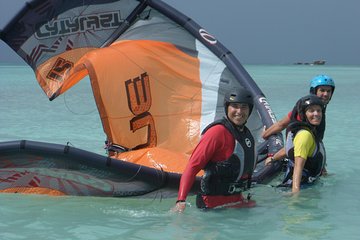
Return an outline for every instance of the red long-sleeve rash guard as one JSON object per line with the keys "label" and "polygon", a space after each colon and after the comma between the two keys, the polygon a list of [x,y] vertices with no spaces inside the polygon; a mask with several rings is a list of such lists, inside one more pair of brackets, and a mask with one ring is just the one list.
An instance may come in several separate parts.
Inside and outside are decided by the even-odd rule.
{"label": "red long-sleeve rash guard", "polygon": [[185,200],[195,180],[197,173],[206,166],[209,161],[217,162],[226,160],[231,156],[234,150],[235,144],[235,140],[231,133],[222,125],[215,125],[205,132],[198,144],[194,150],[191,156],[184,172],[181,178],[179,190],[178,195],[178,200]]}
{"label": "red long-sleeve rash guard", "polygon": [[[302,121],[299,115],[297,113],[296,115],[296,120],[301,121]],[[291,120],[292,111],[290,111],[287,115],[290,120]]]}

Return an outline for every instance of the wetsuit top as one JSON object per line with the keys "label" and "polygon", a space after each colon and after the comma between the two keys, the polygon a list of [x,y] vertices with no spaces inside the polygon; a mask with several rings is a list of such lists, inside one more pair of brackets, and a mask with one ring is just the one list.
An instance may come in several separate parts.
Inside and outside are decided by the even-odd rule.
{"label": "wetsuit top", "polygon": [[[317,128],[317,135],[320,139],[321,140],[323,139],[326,126],[326,122],[325,117],[326,119],[325,112],[326,108],[324,108],[322,119],[320,124]],[[296,121],[294,120],[301,121],[300,117],[298,113],[298,111],[295,106],[292,111],[289,112],[288,115],[287,115],[291,122]]]}
{"label": "wetsuit top", "polygon": [[322,142],[316,138],[315,131],[316,130],[312,130],[311,126],[308,124],[300,122],[294,122],[289,125],[287,133],[287,138],[285,146],[286,153],[288,158],[293,161],[295,160],[295,157],[300,157],[306,160],[304,170],[307,176],[313,178],[317,178],[320,174],[324,166],[326,160],[325,157],[325,151],[323,147]]}
{"label": "wetsuit top", "polygon": [[[179,189],[178,196],[178,200],[185,200],[195,180],[197,174],[200,170],[205,169],[209,162],[220,162],[229,159],[233,155],[235,148],[236,143],[235,138],[230,130],[223,124],[216,122],[211,125],[211,127],[206,128],[206,130],[203,134],[198,144],[194,150],[184,171],[181,179]],[[251,150],[255,156],[254,149],[254,142],[251,138]]]}

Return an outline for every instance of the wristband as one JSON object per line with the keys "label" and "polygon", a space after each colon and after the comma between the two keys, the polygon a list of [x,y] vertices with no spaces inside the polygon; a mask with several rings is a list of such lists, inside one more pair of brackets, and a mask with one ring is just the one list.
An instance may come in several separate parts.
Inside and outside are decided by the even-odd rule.
{"label": "wristband", "polygon": [[185,203],[185,200],[177,200],[176,203]]}

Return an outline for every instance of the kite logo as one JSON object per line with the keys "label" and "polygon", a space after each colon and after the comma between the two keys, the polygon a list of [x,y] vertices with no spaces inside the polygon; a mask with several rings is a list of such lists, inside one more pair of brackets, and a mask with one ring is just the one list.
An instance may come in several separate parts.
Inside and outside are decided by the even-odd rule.
{"label": "kite logo", "polygon": [[73,67],[74,64],[71,62],[59,57],[56,61],[52,68],[47,75],[47,78],[56,81],[61,81],[66,72]]}
{"label": "kite logo", "polygon": [[127,80],[125,83],[126,90],[129,110],[135,115],[130,121],[130,129],[134,132],[142,128],[147,127],[147,142],[139,145],[132,149],[138,149],[148,147],[152,147],[156,146],[157,142],[157,136],[156,132],[154,119],[149,111],[152,104],[152,101],[150,87],[150,82],[148,74],[146,72],[141,74],[141,76],[136,78]]}
{"label": "kite logo", "polygon": [[245,141],[247,147],[250,148],[252,146],[251,142],[249,138],[246,138]]}
{"label": "kite logo", "polygon": [[114,11],[110,12],[79,16],[74,18],[67,17],[69,18],[56,19],[46,23],[42,23],[35,27],[37,30],[34,36],[38,39],[42,39],[60,37],[65,35],[69,35],[89,32],[98,31],[110,29],[116,29],[125,21],[122,20],[119,12]]}
{"label": "kite logo", "polygon": [[263,104],[263,105],[267,111],[269,115],[270,116],[273,123],[277,122],[276,121],[276,119],[275,115],[272,110],[269,103],[267,101],[265,97],[261,97],[260,99],[259,97],[259,102]]}
{"label": "kite logo", "polygon": [[199,29],[199,33],[203,39],[213,45],[217,43],[217,39],[206,31],[206,30],[203,29]]}

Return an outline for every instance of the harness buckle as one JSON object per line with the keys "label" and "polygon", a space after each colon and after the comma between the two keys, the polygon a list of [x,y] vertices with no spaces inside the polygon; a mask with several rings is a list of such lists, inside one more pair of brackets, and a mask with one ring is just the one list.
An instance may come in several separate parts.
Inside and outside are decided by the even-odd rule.
{"label": "harness buckle", "polygon": [[316,181],[317,179],[317,177],[308,177],[308,183],[312,183]]}
{"label": "harness buckle", "polygon": [[229,186],[228,193],[232,194],[235,193],[241,193],[243,189],[242,186],[241,186],[238,184],[232,184]]}

